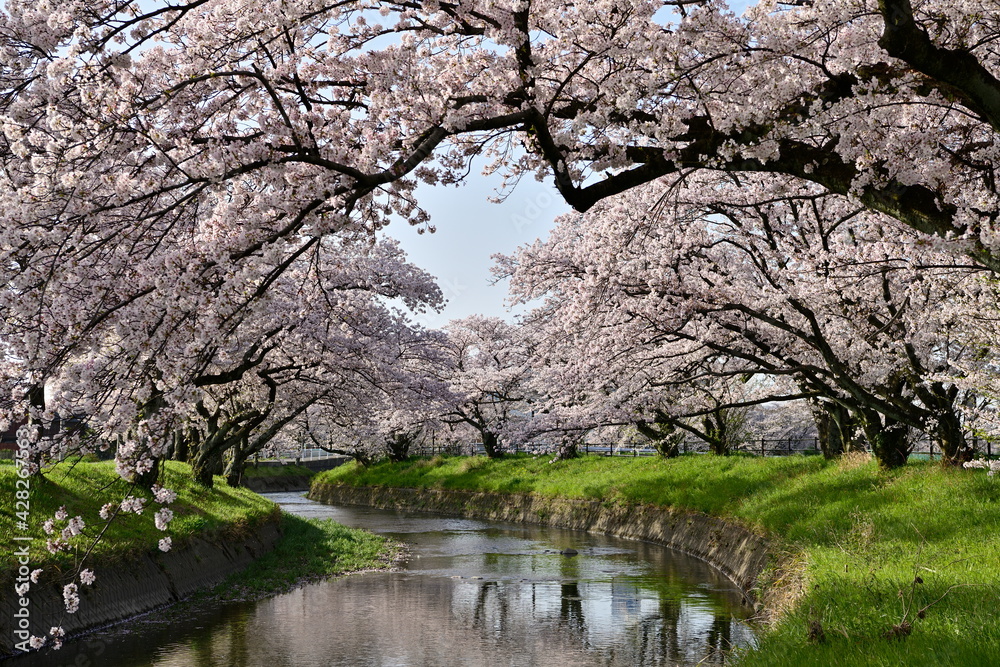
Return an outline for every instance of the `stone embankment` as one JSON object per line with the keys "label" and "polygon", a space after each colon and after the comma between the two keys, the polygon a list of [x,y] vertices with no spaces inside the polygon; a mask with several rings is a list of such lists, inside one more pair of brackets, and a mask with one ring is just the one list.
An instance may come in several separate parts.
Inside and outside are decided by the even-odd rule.
{"label": "stone embankment", "polygon": [[309,491],[312,476],[308,475],[290,475],[288,476],[262,477],[245,477],[242,481],[243,486],[256,493],[270,493],[304,491]]}
{"label": "stone embankment", "polygon": [[[297,461],[294,465],[300,469],[304,468],[309,470],[311,474],[295,475],[286,475],[280,474],[280,469],[287,464],[271,461],[258,463],[253,467],[263,474],[253,476],[245,475],[241,481],[241,485],[257,493],[268,493],[306,491],[310,489],[313,474],[331,469],[339,466],[350,460],[346,457],[328,457],[328,458]],[[270,469],[275,474],[267,474]]]}
{"label": "stone embankment", "polygon": [[598,501],[543,498],[535,496],[446,490],[379,487],[361,487],[315,483],[308,497],[321,502],[366,506],[387,509],[448,513],[467,517],[507,522],[530,523],[595,532],[657,543],[705,560],[728,576],[744,593],[747,600],[768,612],[769,617],[774,610],[758,593],[771,582],[761,581],[765,576],[772,580],[781,569],[775,561],[768,540],[748,529],[707,515],[645,505],[626,506]]}
{"label": "stone embankment", "polygon": [[[280,536],[280,514],[276,513],[272,518],[250,534],[238,539],[194,539],[166,553],[153,552],[113,565],[95,566],[96,582],[91,586],[80,586],[80,609],[72,615],[65,612],[61,583],[42,580],[28,591],[31,635],[46,636],[52,626],[61,626],[68,635],[108,625],[178,601],[200,589],[213,587],[272,549]],[[0,574],[0,618],[4,619],[3,631],[0,635],[0,657],[12,655],[18,640],[7,621],[14,620],[20,607],[14,593],[14,574]]]}

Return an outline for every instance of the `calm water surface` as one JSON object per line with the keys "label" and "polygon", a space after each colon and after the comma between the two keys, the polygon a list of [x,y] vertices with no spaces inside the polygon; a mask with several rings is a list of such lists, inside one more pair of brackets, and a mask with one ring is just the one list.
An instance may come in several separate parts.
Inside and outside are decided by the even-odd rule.
{"label": "calm water surface", "polygon": [[[728,580],[702,562],[655,545],[539,526],[512,525],[432,515],[322,505],[293,494],[268,494],[287,511],[306,517],[326,517],[408,543],[411,552],[401,571],[360,574],[311,585],[268,600],[150,618],[140,624],[68,643],[61,652],[9,663],[14,665],[93,665],[178,667],[437,666],[544,666],[724,664],[726,649],[751,645],[755,639],[740,594]],[[576,557],[559,555],[565,548],[578,550]]]}

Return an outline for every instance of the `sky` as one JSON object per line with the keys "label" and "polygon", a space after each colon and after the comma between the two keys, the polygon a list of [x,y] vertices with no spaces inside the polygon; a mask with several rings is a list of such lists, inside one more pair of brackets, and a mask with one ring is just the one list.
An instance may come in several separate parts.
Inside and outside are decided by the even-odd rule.
{"label": "sky", "polygon": [[442,312],[422,315],[415,318],[419,323],[432,328],[441,327],[451,320],[477,314],[502,317],[510,320],[517,314],[504,307],[507,294],[506,282],[495,284],[491,271],[493,253],[512,253],[517,247],[545,237],[552,228],[555,217],[571,210],[561,198],[550,179],[542,184],[531,177],[525,177],[502,203],[492,203],[489,198],[498,196],[502,183],[501,175],[484,176],[474,171],[462,187],[452,187],[420,185],[415,196],[429,213],[437,232],[421,234],[402,221],[396,221],[386,229],[387,235],[398,239],[412,262],[435,276],[448,304]]}

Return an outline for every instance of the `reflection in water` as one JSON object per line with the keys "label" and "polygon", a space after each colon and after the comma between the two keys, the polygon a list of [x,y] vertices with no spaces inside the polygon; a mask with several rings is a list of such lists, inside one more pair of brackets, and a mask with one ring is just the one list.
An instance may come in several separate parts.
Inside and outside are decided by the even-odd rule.
{"label": "reflection in water", "polygon": [[[132,634],[115,633],[68,644],[60,654],[14,660],[12,666],[72,664],[97,641],[104,655],[89,664],[172,667],[256,667],[452,665],[638,665],[723,664],[726,649],[752,644],[753,635],[744,621],[748,613],[730,582],[703,563],[651,544],[534,526],[505,525],[446,517],[324,506],[293,494],[272,494],[289,511],[308,516],[321,516],[389,535],[410,545],[411,555],[403,571],[357,575],[316,584],[261,602],[207,610],[160,624],[151,621]],[[569,547],[580,553],[568,558],[557,553]]]}

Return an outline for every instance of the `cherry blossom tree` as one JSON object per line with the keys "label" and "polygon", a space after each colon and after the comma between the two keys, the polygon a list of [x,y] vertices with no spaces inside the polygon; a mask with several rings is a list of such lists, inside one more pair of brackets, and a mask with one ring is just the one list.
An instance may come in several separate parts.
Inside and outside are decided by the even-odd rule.
{"label": "cherry blossom tree", "polygon": [[[413,327],[403,312],[391,310],[378,303],[378,296],[400,296],[406,289],[408,301],[438,304],[441,294],[428,276],[404,286],[393,274],[410,266],[382,266],[376,287],[370,277],[345,281],[343,276],[304,308],[301,302],[302,282],[290,280],[295,292],[281,310],[297,308],[300,318],[260,366],[246,376],[266,395],[259,402],[263,409],[254,407],[240,415],[237,431],[226,436],[227,475],[236,476],[247,458],[262,449],[281,429],[310,410],[322,412],[359,432],[384,429],[400,434],[419,427],[420,417],[442,400],[443,383],[435,378],[435,363],[440,363],[441,336]],[[210,425],[204,429],[207,438],[219,438],[222,430]],[[238,396],[232,404],[245,410],[240,398],[246,395],[237,386]],[[220,391],[233,391],[231,383],[220,385]],[[250,441],[251,426],[261,433]],[[225,405],[222,401],[213,400],[215,406]],[[346,261],[348,257],[342,254],[337,261]]]}
{"label": "cherry blossom tree", "polygon": [[[546,317],[555,333],[571,331],[578,354],[572,362],[577,386],[584,381],[638,397],[651,387],[697,385],[700,376],[755,375],[771,379],[758,385],[761,401],[813,397],[844,406],[856,417],[876,455],[886,466],[905,463],[911,428],[930,433],[951,461],[965,449],[961,410],[961,363],[969,350],[953,333],[971,301],[985,290],[982,271],[910,232],[892,226],[845,198],[769,182],[692,175],[597,206],[585,216],[568,215],[548,241],[523,249],[516,258],[501,261],[500,272],[513,275],[514,297],[525,301],[549,295],[536,317]],[[734,407],[749,404],[742,399],[719,404]]]}
{"label": "cherry blossom tree", "polygon": [[[560,458],[575,457],[577,444],[590,432],[612,426],[633,426],[665,457],[676,456],[684,439],[693,436],[705,441],[715,453],[726,454],[737,444],[728,425],[747,405],[735,405],[735,394],[748,399],[749,393],[737,379],[745,373],[745,365],[738,369],[704,346],[685,355],[676,350],[666,357],[660,344],[651,341],[641,329],[624,323],[614,297],[608,294],[607,286],[598,287],[594,302],[584,304],[568,287],[582,277],[582,273],[546,281],[552,292],[545,304],[526,315],[523,328],[534,346],[528,383],[534,396],[533,417],[522,427],[523,439],[551,443]],[[516,268],[512,290],[519,292],[522,280],[538,268],[529,262]],[[513,264],[510,259],[499,258],[508,271]]]}
{"label": "cherry blossom tree", "polygon": [[[459,183],[478,154],[513,179],[528,173],[552,178],[563,198],[579,210],[662,177],[694,171],[760,175],[753,184],[807,184],[882,214],[881,227],[892,218],[996,269],[995,135],[1000,111],[992,41],[996,22],[955,2],[940,0],[914,8],[907,0],[854,3],[826,0],[787,4],[763,2],[737,17],[721,3],[623,2],[344,2],[327,5],[298,0],[263,6],[238,0],[13,2],[6,3],[0,23],[5,93],[0,100],[4,196],[0,259],[8,272],[0,303],[4,313],[4,385],[17,386],[22,407],[66,365],[113,343],[133,357],[152,351],[177,361],[149,383],[115,389],[138,396],[106,428],[123,434],[153,394],[170,406],[193,387],[211,341],[225,340],[283,274],[330,238],[370,236],[394,217],[429,224],[412,195],[416,183]],[[53,409],[34,402],[35,418]]]}
{"label": "cherry blossom tree", "polygon": [[429,434],[442,427],[441,416],[457,400],[447,385],[448,363],[447,349],[441,332],[420,331],[411,336],[395,358],[368,384],[353,383],[354,395],[352,401],[337,405],[322,400],[298,425],[299,440],[330,452],[347,455],[365,465],[387,458],[393,461],[402,461],[409,457],[413,447],[424,442]]}
{"label": "cherry blossom tree", "polygon": [[526,438],[520,428],[529,417],[531,395],[528,384],[531,352],[530,340],[522,328],[494,317],[472,316],[449,323],[446,329],[448,337],[448,387],[455,398],[442,417],[443,422],[468,429],[478,437],[489,457],[498,457]]}
{"label": "cherry blossom tree", "polygon": [[[247,457],[257,452],[287,424],[316,402],[328,406],[353,403],[352,397],[395,381],[426,335],[413,327],[403,312],[386,300],[394,299],[415,309],[440,306],[442,296],[430,276],[408,264],[395,242],[358,239],[325,240],[311,253],[293,263],[255,303],[226,325],[227,336],[169,352],[169,342],[138,357],[121,334],[133,311],[122,308],[115,330],[102,329],[107,341],[85,357],[71,358],[60,366],[48,402],[89,415],[88,423],[100,422],[106,427],[93,433],[96,442],[115,440],[121,471],[127,476],[152,474],[149,483],[155,482],[155,461],[168,453],[193,463],[197,478],[209,485],[213,474],[223,473],[222,460],[229,459],[227,475],[236,480]],[[197,313],[202,318],[224,317],[225,312]]]}
{"label": "cherry blossom tree", "polygon": [[[630,296],[674,346],[711,339],[728,367],[760,365],[755,372],[797,379],[802,394],[820,394],[853,412],[886,462],[898,462],[905,428],[930,429],[952,453],[961,447],[955,407],[966,403],[960,393],[988,384],[987,363],[951,356],[956,346],[928,328],[946,324],[947,307],[923,324],[907,314],[926,311],[964,269],[954,260],[889,261],[881,235],[898,236],[897,221],[919,233],[910,246],[934,238],[982,266],[998,269],[996,134],[1000,127],[1000,86],[995,49],[998,12],[948,0],[912,5],[909,0],[762,2],[737,17],[721,2],[442,0],[249,3],[244,0],[8,0],[0,13],[0,257],[0,388],[17,403],[0,421],[29,420],[38,455],[87,446],[85,439],[116,445],[122,474],[149,484],[156,473],[156,461],[187,442],[212,470],[222,451],[247,452],[287,418],[286,427],[321,406],[340,414],[354,398],[330,396],[322,387],[365,387],[388,358],[368,334],[333,336],[331,327],[378,320],[390,298],[428,304],[424,277],[375,240],[392,218],[433,229],[413,196],[417,183],[454,184],[464,180],[474,156],[484,156],[513,182],[525,174],[552,179],[561,196],[581,213],[665,177],[732,173],[758,201],[777,186],[858,208],[866,218],[851,266],[871,261],[886,271],[865,275],[889,291],[874,311],[842,300],[840,325],[867,323],[854,345],[809,321],[821,313],[802,299],[793,324],[751,318],[702,294],[687,323],[658,287]],[[88,429],[40,437],[56,416],[86,413]],[[855,351],[893,334],[903,348],[877,348],[897,364]],[[370,296],[347,304],[338,299],[337,276]],[[964,384],[940,375],[962,367]],[[579,394],[564,409],[581,410]]]}

